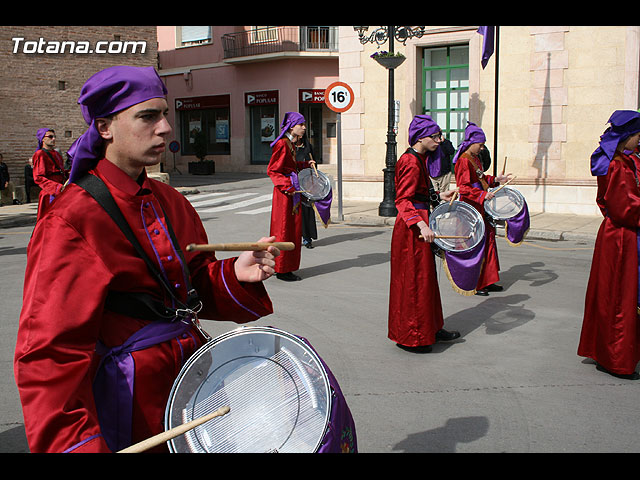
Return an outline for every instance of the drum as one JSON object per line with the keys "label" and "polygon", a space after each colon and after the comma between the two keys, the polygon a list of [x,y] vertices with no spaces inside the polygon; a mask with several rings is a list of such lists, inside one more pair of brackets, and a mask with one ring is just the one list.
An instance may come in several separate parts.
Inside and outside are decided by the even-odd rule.
{"label": "drum", "polygon": [[310,168],[305,168],[298,173],[298,182],[300,187],[301,193],[305,200],[306,205],[307,204],[325,199],[331,191],[331,183],[329,177],[319,170]]}
{"label": "drum", "polygon": [[271,327],[242,327],[212,340],[200,348],[185,364],[174,383],[165,412],[165,428],[169,429],[212,412],[223,406],[230,406],[229,413],[203,424],[168,442],[170,451],[176,453],[238,453],[291,452],[310,453],[317,452],[327,440],[333,402],[339,389],[332,386],[333,377],[315,351],[301,338]]}
{"label": "drum", "polygon": [[522,194],[517,190],[508,186],[489,188],[490,192],[500,188],[492,199],[484,202],[485,211],[495,220],[508,220],[519,214],[522,210],[525,204],[525,200]]}
{"label": "drum", "polygon": [[[429,215],[429,227],[436,235],[434,242],[438,247],[445,251],[462,253],[469,251],[476,247],[483,240],[485,233],[485,225],[481,214],[473,207],[461,201],[455,201],[452,203],[444,202],[437,206]],[[460,238],[441,238],[443,237],[462,237]]]}

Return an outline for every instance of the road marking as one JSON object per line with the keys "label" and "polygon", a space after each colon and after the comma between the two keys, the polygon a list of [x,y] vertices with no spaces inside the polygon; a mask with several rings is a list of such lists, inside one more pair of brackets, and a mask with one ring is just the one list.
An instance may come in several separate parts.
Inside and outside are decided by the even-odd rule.
{"label": "road marking", "polygon": [[[266,194],[250,199],[226,205],[210,208],[202,209],[198,210],[203,213],[210,213],[235,209],[270,200],[273,196],[270,194]],[[234,198],[238,198],[240,196],[238,195],[234,197],[226,197],[226,199]]]}
{"label": "road marking", "polygon": [[204,207],[221,203],[226,202],[230,200],[234,200],[239,198],[243,198],[255,194],[250,192],[243,193],[227,196],[224,194],[217,198],[206,200],[191,202],[193,208]]}
{"label": "road marking", "polygon": [[252,210],[246,211],[234,212],[237,214],[249,215],[253,215],[263,213],[270,212],[272,207],[270,206],[272,205],[268,205],[268,206]]}

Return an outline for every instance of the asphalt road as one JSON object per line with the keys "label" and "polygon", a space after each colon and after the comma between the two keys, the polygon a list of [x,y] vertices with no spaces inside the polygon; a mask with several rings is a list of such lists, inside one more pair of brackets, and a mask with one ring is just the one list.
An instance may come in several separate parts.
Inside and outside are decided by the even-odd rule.
{"label": "asphalt road", "polygon": [[[315,249],[302,251],[301,282],[287,283],[273,278],[265,282],[276,311],[254,325],[273,326],[307,338],[337,378],[355,420],[360,453],[447,452],[640,452],[637,440],[640,381],[621,380],[596,370],[593,362],[576,356],[585,292],[594,244],[587,242],[527,241],[517,249],[498,239],[503,291],[487,297],[463,297],[453,291],[439,262],[438,271],[446,328],[460,330],[461,338],[454,342],[438,344],[427,354],[410,353],[396,347],[386,336],[389,277],[389,253],[392,227],[362,227],[338,224],[320,230]],[[31,227],[0,230],[0,291],[2,295],[0,323],[0,452],[28,452],[12,365],[21,299],[26,253]],[[269,213],[245,213],[266,206],[257,202],[239,209],[229,208],[200,213],[211,242],[254,241],[269,232]],[[269,184],[247,181],[216,186],[217,193],[252,195],[216,204],[222,206],[270,192]],[[203,327],[214,337],[237,327],[232,323],[203,320]]]}

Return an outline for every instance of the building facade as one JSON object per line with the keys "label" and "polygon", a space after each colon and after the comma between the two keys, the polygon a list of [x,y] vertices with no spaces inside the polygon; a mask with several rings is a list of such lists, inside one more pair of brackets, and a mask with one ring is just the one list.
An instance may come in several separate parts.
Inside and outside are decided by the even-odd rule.
{"label": "building facade", "polygon": [[2,73],[0,84],[0,152],[8,165],[12,181],[18,186],[24,185],[24,169],[37,147],[36,132],[39,128],[47,127],[56,130],[56,147],[64,155],[71,145],[87,128],[77,101],[82,85],[93,74],[100,70],[113,65],[157,66],[157,43],[156,26],[4,26],[0,30],[0,69]]}
{"label": "building facade", "polygon": [[[591,175],[589,160],[612,112],[618,109],[638,109],[640,58],[640,26],[501,26],[496,51],[483,70],[481,64],[482,38],[476,26],[425,27],[425,34],[402,43],[394,41],[394,51],[403,53],[407,59],[395,71],[394,97],[397,103],[398,157],[407,147],[407,129],[414,114],[430,113],[456,147],[459,143],[468,120],[483,128],[487,137],[486,144],[500,172],[504,166],[518,178],[511,184],[523,193],[532,212],[570,213],[600,215],[595,205],[596,181]],[[387,130],[387,71],[369,57],[375,52],[388,49],[388,44],[361,43],[353,26],[341,26],[339,32],[340,56],[340,80],[351,85],[356,98],[353,107],[342,115],[344,198],[378,201],[382,200]],[[379,27],[373,26],[367,30],[366,37]],[[499,66],[496,86],[496,59]],[[497,143],[494,138],[497,117]]]}
{"label": "building facade", "polygon": [[216,171],[265,172],[271,155],[270,144],[278,134],[283,116],[287,111],[300,111],[307,119],[307,132],[314,149],[316,160],[321,164],[336,163],[336,115],[324,104],[324,89],[338,78],[338,27],[308,26],[263,27],[253,26],[158,26],[159,72],[169,90],[170,121],[174,127],[174,155],[168,157],[165,171],[186,171],[190,162],[198,162],[198,145],[202,148],[207,160],[214,160]]}

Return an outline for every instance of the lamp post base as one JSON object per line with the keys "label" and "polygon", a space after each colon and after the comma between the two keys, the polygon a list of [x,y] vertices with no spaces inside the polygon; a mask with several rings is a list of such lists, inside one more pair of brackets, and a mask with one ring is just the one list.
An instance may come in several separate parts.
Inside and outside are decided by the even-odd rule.
{"label": "lamp post base", "polygon": [[384,196],[383,200],[379,205],[379,216],[388,217],[393,217],[397,216],[397,209],[395,205],[395,166],[390,166],[384,169],[383,168],[384,178]]}

